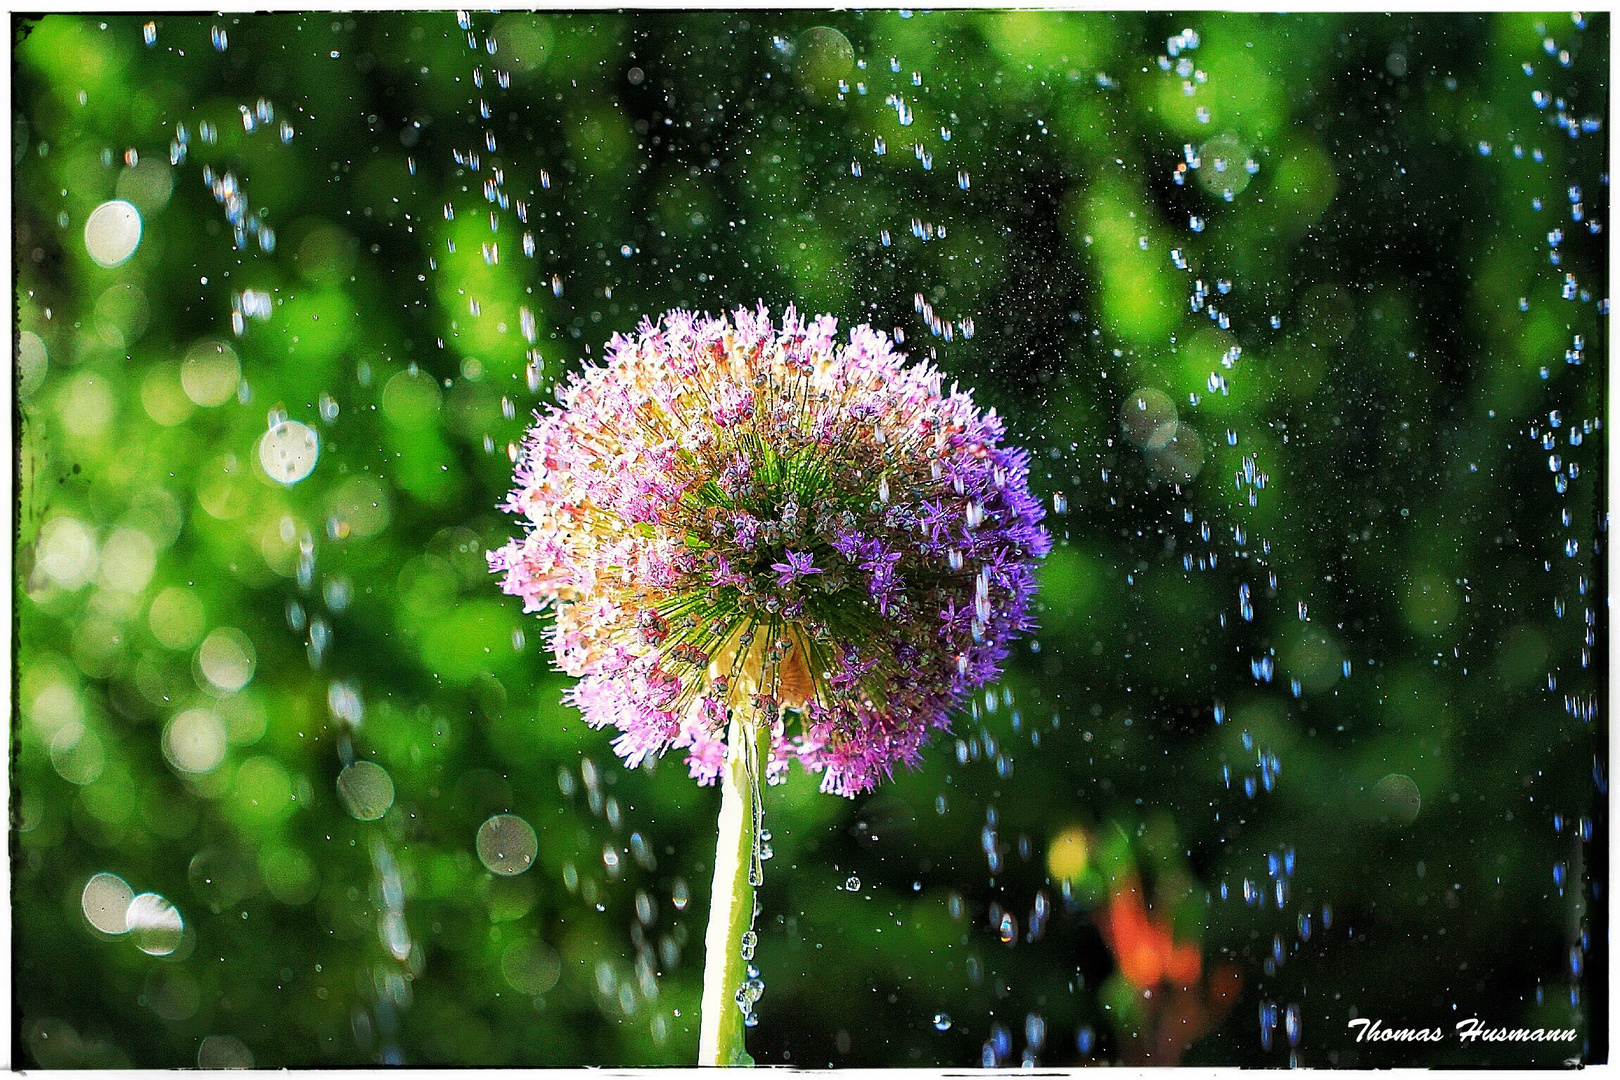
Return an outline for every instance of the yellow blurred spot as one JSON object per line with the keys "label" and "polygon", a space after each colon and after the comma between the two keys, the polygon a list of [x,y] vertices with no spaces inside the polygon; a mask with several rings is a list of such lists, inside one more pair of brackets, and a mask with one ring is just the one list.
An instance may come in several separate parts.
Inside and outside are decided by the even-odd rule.
{"label": "yellow blurred spot", "polygon": [[[313,281],[340,280],[349,274],[356,259],[358,241],[344,230],[322,223],[316,223],[297,245],[295,261],[299,271],[306,279]],[[308,224],[307,218],[301,225]]]}
{"label": "yellow blurred spot", "polygon": [[1064,74],[1094,69],[1100,65],[1110,46],[1114,30],[1107,20],[1072,17],[1072,13],[1003,10],[986,13],[980,28],[988,42],[1011,64],[1021,68]]}
{"label": "yellow blurred spot", "polygon": [[198,501],[209,515],[219,520],[232,520],[245,512],[251,502],[241,480],[247,470],[234,454],[227,453],[210,461],[200,469],[196,490]]}
{"label": "yellow blurred spot", "polygon": [[360,760],[353,762],[344,768],[337,779],[337,791],[346,811],[358,820],[373,821],[382,818],[393,804],[395,791],[391,777],[385,768],[371,761]]}
{"label": "yellow blurred spot", "polygon": [[1295,229],[1302,232],[1320,219],[1337,192],[1337,181],[1334,161],[1328,153],[1313,143],[1297,140],[1287,144],[1271,158],[1276,164],[1269,193],[1275,206],[1295,220]]}
{"label": "yellow blurred spot", "polygon": [[[27,714],[41,737],[53,737],[58,730],[69,725],[82,725],[85,714],[77,689],[67,682],[57,678],[42,685],[33,696]],[[29,700],[25,688],[24,701]]]}
{"label": "yellow blurred spot", "polygon": [[258,867],[268,890],[281,903],[294,906],[306,903],[312,899],[318,890],[319,876],[314,864],[307,854],[297,848],[282,844],[272,844],[261,850],[258,859]]}
{"label": "yellow blurred spot", "polygon": [[1405,826],[1413,822],[1421,811],[1422,799],[1418,785],[1407,774],[1391,773],[1380,779],[1374,788],[1373,793],[1378,820]]}
{"label": "yellow blurred spot", "polygon": [[1180,423],[1174,402],[1166,394],[1156,389],[1144,387],[1131,394],[1121,407],[1120,416],[1122,429],[1127,439],[1138,447],[1149,450],[1163,450],[1175,437]]}
{"label": "yellow blurred spot", "polygon": [[1049,848],[1047,857],[1048,871],[1054,881],[1075,881],[1085,874],[1089,863],[1089,852],[1087,840],[1083,829],[1077,825],[1066,828],[1055,837]]}

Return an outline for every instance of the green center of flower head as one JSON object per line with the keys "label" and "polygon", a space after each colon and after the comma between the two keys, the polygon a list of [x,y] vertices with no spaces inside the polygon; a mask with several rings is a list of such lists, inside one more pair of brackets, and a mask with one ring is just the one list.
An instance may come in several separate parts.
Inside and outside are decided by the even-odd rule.
{"label": "green center of flower head", "polygon": [[837,345],[831,318],[804,324],[790,310],[779,331],[762,312],[739,311],[731,321],[672,313],[634,338],[614,338],[606,363],[577,376],[530,433],[509,507],[528,517],[529,533],[491,558],[530,610],[556,605],[552,650],[564,668],[582,679],[571,695],[591,722],[620,727],[616,749],[632,760],[670,746],[685,747],[695,776],[710,780],[721,756],[728,710],[756,707],[772,727],[776,771],[795,755],[834,791],[865,790],[900,762],[912,763],[930,728],[947,726],[950,709],[999,670],[1011,636],[1026,628],[1034,566],[1049,544],[1027,484],[1027,455],[1000,446],[1001,422],[978,411],[964,392],[941,393],[939,373],[896,356],[888,339],[862,326]]}
{"label": "green center of flower head", "polygon": [[[657,617],[645,623],[672,661],[705,669],[707,681],[685,681],[677,707],[704,691],[723,695],[728,707],[757,697],[769,713],[775,706],[803,714],[818,694],[828,696],[831,658],[823,649],[828,641],[869,642],[882,636],[885,618],[870,595],[866,578],[836,547],[840,528],[847,531],[884,503],[890,493],[885,478],[872,479],[862,464],[806,441],[806,432],[791,428],[778,432],[776,443],[754,430],[732,431],[731,446],[741,468],[731,468],[701,453],[683,453],[683,464],[703,481],[693,485],[663,526],[683,532],[683,542],[698,566],[696,587],[674,592],[654,607]],[[643,537],[656,538],[661,528],[649,523],[638,528]],[[869,693],[882,700],[880,680],[867,679]],[[710,446],[720,445],[722,432],[715,428]]]}

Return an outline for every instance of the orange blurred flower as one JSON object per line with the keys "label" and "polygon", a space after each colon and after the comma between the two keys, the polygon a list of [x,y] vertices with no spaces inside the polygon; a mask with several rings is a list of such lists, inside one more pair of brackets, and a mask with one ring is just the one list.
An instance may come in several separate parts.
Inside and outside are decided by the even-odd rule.
{"label": "orange blurred flower", "polygon": [[1176,942],[1169,918],[1148,909],[1140,880],[1132,873],[1119,878],[1111,897],[1098,916],[1098,926],[1119,967],[1120,975],[1134,988],[1143,1011],[1140,1025],[1122,1032],[1121,1061],[1126,1064],[1177,1065],[1193,1042],[1214,1028],[1235,1002],[1241,990],[1241,976],[1236,966],[1220,965],[1203,982],[1203,959],[1196,942]]}
{"label": "orange blurred flower", "polygon": [[1201,953],[1195,943],[1176,944],[1168,919],[1153,917],[1146,908],[1141,883],[1133,874],[1123,878],[1101,915],[1100,928],[1106,942],[1115,955],[1123,976],[1139,989],[1150,989],[1165,981],[1180,988],[1196,983],[1202,971]]}

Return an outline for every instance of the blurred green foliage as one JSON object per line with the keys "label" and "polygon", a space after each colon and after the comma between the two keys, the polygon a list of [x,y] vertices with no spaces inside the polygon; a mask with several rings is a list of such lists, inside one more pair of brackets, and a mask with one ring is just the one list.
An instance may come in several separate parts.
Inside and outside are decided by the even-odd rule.
{"label": "blurred green foliage", "polygon": [[[39,1066],[654,1065],[692,1061],[715,797],[673,761],[629,773],[561,701],[538,622],[496,591],[483,557],[516,527],[496,509],[527,414],[611,335],[667,308],[789,303],[892,330],[1007,416],[1056,512],[1038,636],[916,772],[854,802],[823,796],[803,774],[769,793],[756,1060],[809,1066],[1142,1061],[1152,1003],[1123,980],[1096,921],[1118,883],[1138,874],[1181,939],[1237,973],[1237,1005],[1183,1060],[1223,1064],[1518,1065],[1606,1059],[1605,462],[1607,16],[963,13],[726,13],[454,14],[53,16],[13,24],[18,495],[12,866],[18,1063]],[[1400,1025],[1575,1026],[1580,1044],[1357,1045],[1345,1024],[1355,1015]],[[266,473],[266,430],[278,428],[296,472],[306,427],[319,446],[308,476],[283,484]],[[97,218],[114,198],[139,212],[139,243]],[[225,203],[234,190],[255,220],[238,244]]]}

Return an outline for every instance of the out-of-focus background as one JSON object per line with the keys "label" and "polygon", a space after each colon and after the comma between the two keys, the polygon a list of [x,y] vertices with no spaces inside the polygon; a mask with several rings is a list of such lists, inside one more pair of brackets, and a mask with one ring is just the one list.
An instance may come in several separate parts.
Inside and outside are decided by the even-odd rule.
{"label": "out-of-focus background", "polygon": [[[1039,631],[915,772],[855,801],[825,796],[801,773],[768,794],[756,1059],[804,1066],[1077,1064],[1540,1065],[1607,1058],[1605,430],[1608,16],[1597,14],[1263,16],[1010,12],[442,14],[20,18],[13,26],[17,479],[12,880],[16,1063],[29,1066],[647,1065],[693,1061],[716,796],[673,761],[629,773],[561,701],[538,621],[499,593],[483,557],[516,527],[497,510],[528,415],[612,334],[675,305],[715,311],[761,300],[883,327],[994,405],[1032,453],[1057,544],[1043,571]],[[1465,1044],[1452,1031],[1470,1016],[1491,1026],[1573,1028],[1568,1042]],[[1435,1044],[1358,1044],[1354,1018],[1446,1030]]]}

